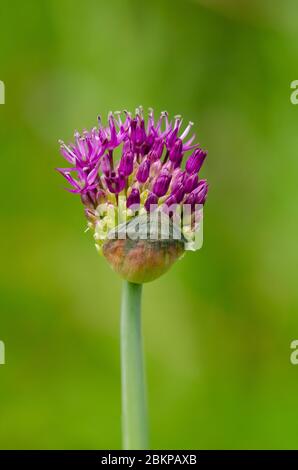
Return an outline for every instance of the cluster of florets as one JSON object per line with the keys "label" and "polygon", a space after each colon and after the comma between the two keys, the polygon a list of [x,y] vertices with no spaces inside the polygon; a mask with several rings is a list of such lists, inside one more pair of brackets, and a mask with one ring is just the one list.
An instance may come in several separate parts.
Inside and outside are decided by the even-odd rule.
{"label": "cluster of florets", "polygon": [[[194,144],[195,135],[189,136],[193,123],[189,122],[185,129],[181,130],[182,120],[180,116],[176,116],[173,121],[169,121],[167,112],[162,112],[158,119],[154,119],[153,111],[150,109],[146,125],[142,108],[138,108],[134,116],[127,111],[110,113],[108,119],[108,125],[104,126],[99,118],[97,127],[89,131],[84,130],[82,134],[75,132],[75,142],[68,145],[61,141],[61,153],[72,167],[57,169],[71,185],[68,191],[79,194],[84,205],[89,227],[93,229],[97,247],[101,250],[109,232],[122,222],[142,214],[161,209],[171,214],[187,205],[191,209],[187,224],[183,228],[183,233],[188,239],[192,237],[196,229],[195,220],[196,209],[205,203],[208,187],[206,180],[200,179],[198,174],[207,154],[198,144]],[[187,153],[186,162],[182,161]]]}

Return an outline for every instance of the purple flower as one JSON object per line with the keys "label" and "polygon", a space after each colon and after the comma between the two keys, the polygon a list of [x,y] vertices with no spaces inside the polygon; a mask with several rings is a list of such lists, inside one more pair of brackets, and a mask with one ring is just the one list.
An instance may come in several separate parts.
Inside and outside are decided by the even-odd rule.
{"label": "purple flower", "polygon": [[124,175],[124,176],[128,176],[133,172],[134,158],[133,152],[129,151],[128,151],[122,155],[119,165],[118,171]]}
{"label": "purple flower", "polygon": [[180,168],[176,168],[173,173],[171,184],[171,188],[173,192],[174,191],[182,184],[183,184],[186,178],[186,176],[185,171],[184,171]]}
{"label": "purple flower", "polygon": [[181,182],[175,189],[175,191],[173,188],[172,194],[175,195],[176,200],[178,204],[182,201],[186,191],[184,186]]}
{"label": "purple flower", "polygon": [[198,185],[199,179],[198,175],[197,173],[193,173],[185,179],[184,186],[185,192],[188,193],[192,192]]}
{"label": "purple flower", "polygon": [[141,163],[138,168],[137,174],[136,175],[136,179],[141,183],[145,183],[147,180],[149,176],[150,168],[150,162],[148,158],[145,158]]}
{"label": "purple flower", "polygon": [[206,180],[201,180],[198,185],[197,188],[192,191],[186,198],[184,202],[193,206],[196,204],[204,204],[205,202],[208,190],[208,185]]}
{"label": "purple flower", "polygon": [[125,180],[126,182],[124,175],[121,174],[117,175],[114,171],[111,175],[111,176],[105,178],[105,181],[107,185],[108,190],[112,193],[116,193],[117,194],[123,190],[125,186]]}
{"label": "purple flower", "polygon": [[198,187],[194,190],[195,196],[195,203],[198,204],[204,204],[207,196],[208,189],[208,185],[206,180],[201,180]]}
{"label": "purple flower", "polygon": [[133,206],[134,209],[138,209],[140,204],[140,194],[139,189],[135,188],[132,188],[131,192],[127,199],[127,208],[131,208]]}
{"label": "purple flower", "polygon": [[200,169],[207,155],[207,152],[206,152],[201,149],[196,149],[186,162],[186,172],[190,174],[199,172]]}
{"label": "purple flower", "polygon": [[147,212],[149,212],[154,208],[157,206],[158,202],[158,198],[154,193],[150,193],[146,200],[145,205],[144,205]]}
{"label": "purple flower", "polygon": [[154,184],[153,189],[153,193],[160,197],[164,196],[167,192],[170,184],[171,179],[171,175],[169,170],[167,168],[163,168],[165,169],[162,169]]}
{"label": "purple flower", "polygon": [[175,194],[171,194],[165,201],[165,205],[169,207],[170,207],[177,204],[176,194],[175,196]]}
{"label": "purple flower", "polygon": [[[60,141],[61,154],[67,162],[66,168],[56,168],[68,183],[67,191],[78,194],[82,203],[88,226],[93,232],[97,250],[102,253],[114,270],[127,280],[134,283],[147,282],[161,276],[182,255],[185,249],[195,249],[195,239],[200,226],[202,214],[200,205],[205,203],[208,190],[207,180],[199,178],[198,174],[207,155],[195,142],[195,136],[192,132],[192,121],[182,127],[182,117],[177,115],[172,121],[167,112],[163,112],[155,119],[153,110],[149,109],[148,118],[144,119],[143,109],[139,106],[133,116],[129,111],[109,113],[106,126],[98,116],[98,125],[89,131],[75,132],[74,141],[68,145]],[[131,229],[137,237],[132,240],[126,229]],[[145,240],[150,228],[150,242]],[[163,225],[163,220],[167,221],[168,231]]]}
{"label": "purple flower", "polygon": [[164,141],[159,137],[154,140],[153,141],[151,145],[151,149],[148,154],[148,157],[150,157],[150,161],[154,162],[160,159],[163,153],[164,147]]}
{"label": "purple flower", "polygon": [[[206,180],[199,181],[198,174],[207,155],[194,141],[195,135],[191,135],[192,121],[183,130],[181,116],[176,116],[174,120],[170,120],[166,112],[162,112],[158,118],[154,118],[153,110],[149,110],[147,124],[140,106],[133,117],[128,111],[111,113],[108,117],[108,125],[104,126],[99,116],[98,125],[89,131],[85,130],[81,133],[75,132],[74,142],[67,145],[60,140],[61,153],[68,163],[67,168],[56,168],[69,184],[68,191],[80,194],[82,203],[87,210],[88,220],[94,221],[93,213],[97,217],[96,207],[103,201],[111,204],[118,205],[118,195],[126,197],[126,206],[131,207],[136,204],[149,211],[151,205],[166,203],[173,201],[181,205],[190,201],[191,205],[205,203],[208,187]],[[185,166],[183,162],[189,151],[193,151],[188,157]],[[120,160],[116,157],[120,153]]]}
{"label": "purple flower", "polygon": [[180,165],[181,161],[183,157],[183,143],[181,139],[177,139],[170,151],[169,154],[169,156],[170,160],[174,162],[175,164]]}

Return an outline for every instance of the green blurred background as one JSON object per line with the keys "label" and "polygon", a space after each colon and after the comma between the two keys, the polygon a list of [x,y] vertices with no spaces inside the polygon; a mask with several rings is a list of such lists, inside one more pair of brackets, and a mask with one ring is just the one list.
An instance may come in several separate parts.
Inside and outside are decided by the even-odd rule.
{"label": "green blurred background", "polygon": [[186,255],[166,276],[146,286],[143,301],[145,353],[148,378],[152,449],[298,448],[298,366],[290,365],[290,341],[298,338],[297,237],[298,106],[290,104],[290,82],[298,78],[298,1],[178,0],[43,1],[17,2],[0,2],[0,78],[6,84],[6,104],[0,108],[1,166],[1,295],[0,338],[6,344],[6,365],[0,366],[0,448],[116,449],[121,447],[120,424],[119,317],[120,280],[97,254],[90,234],[84,234],[85,221],[79,199],[62,190],[64,183],[53,167],[62,165],[57,139],[71,140],[74,129],[95,126],[98,112],[105,116],[109,110],[150,106],[194,121],[199,140],[210,152],[203,172],[210,182],[210,195],[205,209],[204,246],[199,252]]}

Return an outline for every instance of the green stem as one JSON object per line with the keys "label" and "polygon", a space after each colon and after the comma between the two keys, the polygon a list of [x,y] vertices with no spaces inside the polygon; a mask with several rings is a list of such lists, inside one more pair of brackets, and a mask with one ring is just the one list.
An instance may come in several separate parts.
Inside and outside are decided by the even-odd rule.
{"label": "green stem", "polygon": [[125,281],[123,285],[122,303],[121,310],[121,361],[122,383],[122,428],[123,448],[129,450],[148,449],[148,429],[147,416],[146,397],[144,380],[143,361],[142,339],[141,330],[141,303],[142,285],[132,283]]}

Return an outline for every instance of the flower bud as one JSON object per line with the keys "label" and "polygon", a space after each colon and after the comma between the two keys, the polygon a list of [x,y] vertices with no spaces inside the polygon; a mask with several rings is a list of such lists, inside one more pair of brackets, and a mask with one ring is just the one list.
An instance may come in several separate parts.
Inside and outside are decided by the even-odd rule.
{"label": "flower bud", "polygon": [[176,201],[178,204],[182,201],[185,194],[185,189],[183,184],[181,184],[175,188],[175,190],[171,193],[175,195]]}
{"label": "flower bud", "polygon": [[173,147],[170,151],[169,153],[169,157],[172,162],[180,164],[183,154],[183,144],[181,139],[177,139]]}
{"label": "flower bud", "polygon": [[131,191],[131,192],[127,199],[127,208],[134,206],[134,209],[138,209],[137,208],[140,204],[140,193],[138,189],[137,188],[133,188]]}
{"label": "flower bud", "polygon": [[144,159],[140,165],[137,172],[136,177],[137,181],[141,183],[145,183],[149,176],[150,168],[150,163],[148,159]]}
{"label": "flower bud", "polygon": [[207,152],[205,152],[201,149],[198,149],[194,151],[194,152],[188,159],[186,163],[186,167],[185,167],[188,174],[197,173],[200,169],[207,155]]}
{"label": "flower bud", "polygon": [[130,150],[122,155],[119,165],[118,171],[124,175],[124,176],[128,176],[133,172],[134,156],[132,152]]}
{"label": "flower bud", "polygon": [[144,205],[147,212],[149,212],[154,208],[156,208],[153,206],[157,206],[158,202],[158,198],[154,193],[150,193],[147,198]]}
{"label": "flower bud", "polygon": [[116,175],[114,172],[111,176],[105,178],[106,183],[108,188],[111,193],[117,194],[123,190],[125,186],[125,182],[126,180],[123,174]]}
{"label": "flower bud", "polygon": [[[114,271],[127,280],[134,283],[143,283],[153,281],[169,270],[173,263],[183,255],[185,239],[177,227],[174,227],[170,218],[166,215],[160,212],[156,212],[160,218],[157,223],[150,221],[153,214],[136,217],[126,224],[114,231],[108,237],[103,246],[103,254]],[[168,237],[162,237],[163,230],[165,230],[161,224],[162,220],[167,220],[168,226]],[[126,238],[122,237],[126,234]]]}
{"label": "flower bud", "polygon": [[164,196],[167,192],[170,184],[171,178],[170,172],[168,170],[164,169],[157,178],[154,184],[153,189],[153,193],[154,193],[159,197],[160,197]]}
{"label": "flower bud", "polygon": [[187,177],[184,183],[184,186],[185,192],[188,193],[192,192],[198,185],[199,178],[197,173],[195,173]]}

